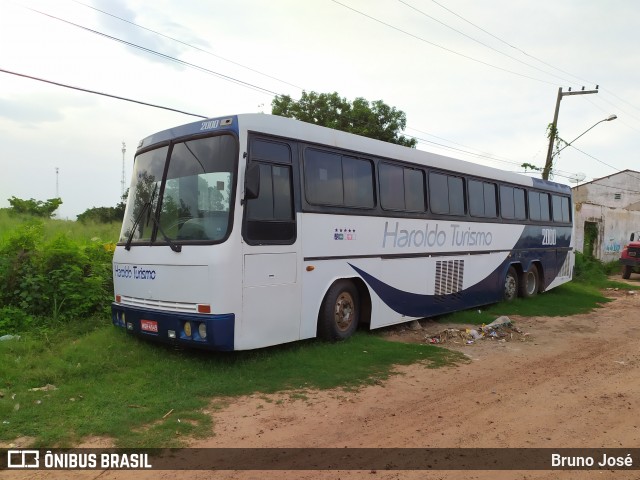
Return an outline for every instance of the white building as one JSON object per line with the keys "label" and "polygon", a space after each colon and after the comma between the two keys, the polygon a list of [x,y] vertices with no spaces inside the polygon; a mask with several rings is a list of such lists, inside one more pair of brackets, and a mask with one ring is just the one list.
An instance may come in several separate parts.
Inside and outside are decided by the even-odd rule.
{"label": "white building", "polygon": [[631,232],[640,232],[640,172],[632,170],[625,170],[606,177],[599,178],[587,183],[572,188],[575,211],[574,217],[575,237],[575,250],[585,253],[592,253],[594,257],[606,262],[618,260],[621,248],[628,242]]}

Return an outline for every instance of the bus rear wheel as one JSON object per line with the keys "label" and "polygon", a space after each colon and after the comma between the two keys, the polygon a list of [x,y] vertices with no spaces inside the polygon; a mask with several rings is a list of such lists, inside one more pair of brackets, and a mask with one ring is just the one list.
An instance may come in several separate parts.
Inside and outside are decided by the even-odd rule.
{"label": "bus rear wheel", "polygon": [[538,269],[536,265],[532,265],[528,271],[524,273],[522,277],[522,281],[520,287],[520,296],[524,298],[529,298],[534,296],[538,293],[539,287],[539,276]]}
{"label": "bus rear wheel", "polygon": [[350,280],[340,280],[332,284],[326,294],[321,306],[318,322],[318,336],[322,339],[328,341],[337,341],[349,338],[356,331],[360,316],[360,311],[359,294],[355,285]]}
{"label": "bus rear wheel", "polygon": [[519,288],[518,287],[518,276],[516,271],[514,267],[510,266],[505,277],[503,288],[503,300],[508,301],[512,301],[517,297]]}

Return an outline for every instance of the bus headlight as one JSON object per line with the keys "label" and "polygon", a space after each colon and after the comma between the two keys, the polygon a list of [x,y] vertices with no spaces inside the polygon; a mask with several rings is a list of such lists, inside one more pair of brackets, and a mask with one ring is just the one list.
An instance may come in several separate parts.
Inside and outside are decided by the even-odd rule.
{"label": "bus headlight", "polygon": [[202,339],[206,339],[207,335],[206,325],[204,322],[200,322],[202,323],[199,323],[198,330],[199,335]]}
{"label": "bus headlight", "polygon": [[183,331],[184,329],[185,336],[190,337],[192,336],[192,331],[191,322],[188,321],[184,323]]}

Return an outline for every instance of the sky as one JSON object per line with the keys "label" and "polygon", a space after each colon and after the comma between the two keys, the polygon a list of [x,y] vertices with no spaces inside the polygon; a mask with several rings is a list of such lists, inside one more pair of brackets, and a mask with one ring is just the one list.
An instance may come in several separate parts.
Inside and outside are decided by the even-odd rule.
{"label": "sky", "polygon": [[[209,117],[256,112],[270,113],[275,94],[299,98],[303,91],[336,92],[351,101],[357,97],[382,101],[407,113],[407,134],[419,138],[418,149],[521,173],[523,162],[543,168],[548,148],[546,130],[553,117],[559,89],[577,91],[598,89],[598,93],[562,97],[558,123],[559,136],[569,142],[595,125],[556,158],[554,181],[574,185],[628,169],[640,170],[640,2],[633,0],[548,0],[536,2],[520,0],[239,0],[228,1],[166,0],[0,0],[0,69]],[[0,208],[7,207],[12,196],[45,200],[59,195],[64,200],[57,217],[73,219],[88,208],[117,205],[122,191],[123,145],[127,188],[138,141],[154,132],[199,120],[194,116],[91,94],[0,72]],[[617,120],[594,124],[614,114]]]}

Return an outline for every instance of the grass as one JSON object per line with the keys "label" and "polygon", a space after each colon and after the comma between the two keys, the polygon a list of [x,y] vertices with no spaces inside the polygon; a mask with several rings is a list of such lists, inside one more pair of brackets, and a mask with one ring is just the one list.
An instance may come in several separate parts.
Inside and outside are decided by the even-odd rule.
{"label": "grass", "polygon": [[0,242],[20,225],[26,222],[42,222],[44,226],[44,240],[47,241],[63,233],[67,235],[70,239],[83,242],[99,239],[104,242],[117,242],[121,227],[121,223],[110,223],[106,224],[94,223],[90,223],[84,224],[80,222],[66,220],[38,218],[20,215],[9,215],[9,209],[0,209]]}
{"label": "grass", "polygon": [[[0,439],[6,441],[25,436],[35,438],[35,446],[70,446],[89,436],[111,437],[122,447],[159,447],[180,445],[182,438],[211,435],[211,418],[204,411],[213,398],[295,389],[301,399],[306,389],[342,387],[355,388],[380,381],[388,376],[393,366],[423,361],[430,366],[448,365],[462,360],[462,355],[432,346],[389,342],[373,335],[359,333],[348,341],[334,344],[311,341],[249,352],[219,353],[174,350],[139,340],[111,326],[94,320],[85,326],[86,332],[60,332],[42,339],[34,331],[17,341],[0,342],[0,390],[5,395],[0,400]],[[57,390],[43,391],[28,390],[53,384]]]}
{"label": "grass", "polygon": [[611,300],[603,295],[599,288],[577,282],[570,282],[530,299],[517,299],[508,303],[504,302],[455,313],[439,317],[438,321],[454,323],[463,323],[475,325],[488,324],[501,315],[538,316],[569,316],[589,312],[604,305]]}

